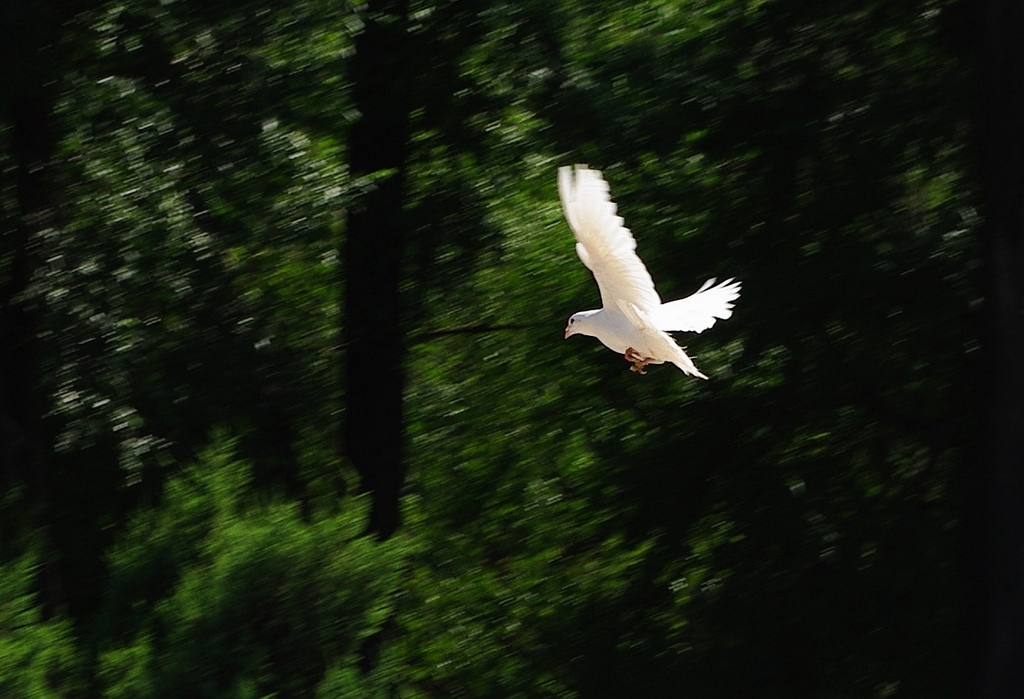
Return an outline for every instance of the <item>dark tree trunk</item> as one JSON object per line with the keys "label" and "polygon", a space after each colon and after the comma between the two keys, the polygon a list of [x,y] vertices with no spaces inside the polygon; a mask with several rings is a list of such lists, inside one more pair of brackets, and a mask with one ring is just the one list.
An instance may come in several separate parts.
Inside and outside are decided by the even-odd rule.
{"label": "dark tree trunk", "polygon": [[41,430],[41,408],[37,393],[39,376],[36,313],[22,302],[19,295],[27,289],[37,262],[33,249],[33,235],[43,223],[47,213],[45,185],[42,180],[42,164],[49,155],[48,110],[43,100],[8,105],[8,122],[11,126],[10,143],[13,158],[18,220],[12,230],[5,231],[4,251],[10,262],[0,290],[0,494],[16,483],[23,484],[30,500],[38,501],[46,476],[48,447]]}
{"label": "dark tree trunk", "polygon": [[986,460],[977,476],[980,488],[974,504],[977,533],[978,576],[973,599],[977,655],[973,670],[973,696],[995,699],[1024,696],[1024,38],[1024,4],[1017,0],[983,0],[982,111],[980,129],[983,148],[987,214],[985,242],[987,296],[986,361],[987,379]]}
{"label": "dark tree trunk", "polygon": [[[51,167],[57,141],[54,119],[56,67],[63,7],[43,2],[22,4],[0,14],[0,71],[5,75],[0,93],[0,124],[7,127],[4,143],[8,150],[10,168],[0,176],[0,185],[14,194],[0,224],[0,425],[0,497],[16,486],[22,490],[17,522],[3,522],[23,531],[41,532],[44,545],[50,546],[54,465],[51,436],[43,418],[48,404],[41,385],[42,374],[40,332],[42,308],[23,297],[43,263],[39,233],[54,225]],[[51,614],[66,601],[58,557],[46,550],[40,576],[41,603],[45,614]],[[3,548],[20,543],[11,532],[0,530],[0,555],[17,551]]]}
{"label": "dark tree trunk", "polygon": [[345,299],[344,339],[346,351],[345,378],[345,449],[361,478],[361,489],[371,495],[370,531],[386,540],[400,525],[399,496],[404,477],[403,450],[403,402],[405,348],[401,320],[400,286],[406,223],[403,213],[406,159],[408,154],[410,72],[413,59],[406,28],[407,0],[371,0],[365,9],[366,26],[356,41],[349,74],[354,105],[361,115],[349,134],[349,164],[353,179],[388,171],[361,196],[348,216],[344,249]]}
{"label": "dark tree trunk", "polygon": [[[22,296],[41,262],[37,233],[52,224],[51,194],[48,182],[49,166],[55,147],[55,138],[52,127],[53,97],[42,51],[45,42],[54,40],[49,35],[45,15],[28,12],[0,20],[5,46],[0,56],[0,68],[8,76],[0,105],[0,118],[9,128],[7,140],[12,166],[8,176],[12,179],[15,206],[9,219],[2,222],[0,252],[5,266],[0,269],[0,496],[15,484],[23,485],[29,504],[34,506],[44,501],[50,458],[49,440],[44,434],[42,417],[44,408],[39,385],[40,373],[38,337],[39,311],[27,304]],[[40,25],[29,28],[23,24],[34,20]]]}

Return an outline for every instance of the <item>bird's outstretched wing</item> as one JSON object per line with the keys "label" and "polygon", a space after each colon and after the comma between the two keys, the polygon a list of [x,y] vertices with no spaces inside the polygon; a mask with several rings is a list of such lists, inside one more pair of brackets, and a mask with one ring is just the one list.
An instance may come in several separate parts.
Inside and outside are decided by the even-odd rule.
{"label": "bird's outstretched wing", "polygon": [[592,271],[600,290],[603,307],[614,312],[620,310],[619,302],[624,301],[646,312],[652,312],[662,304],[651,277],[645,266],[635,252],[636,242],[630,230],[624,226],[623,219],[616,214],[616,204],[610,200],[609,187],[598,171],[583,166],[559,168],[559,192],[565,215],[577,241],[576,250],[583,263]]}
{"label": "bird's outstretched wing", "polygon": [[667,361],[674,364],[684,373],[705,379],[709,378],[698,370],[692,360],[680,346],[665,332],[659,329],[653,324],[651,316],[644,310],[628,302],[620,301],[618,305],[620,311],[630,322],[643,338],[645,348],[652,352],[653,358],[663,362]]}
{"label": "bird's outstretched wing", "polygon": [[741,283],[730,279],[715,285],[716,279],[707,280],[697,292],[685,298],[667,303],[655,309],[651,314],[654,325],[663,331],[674,331],[701,332],[713,326],[718,319],[727,319],[732,315],[733,303],[739,296]]}

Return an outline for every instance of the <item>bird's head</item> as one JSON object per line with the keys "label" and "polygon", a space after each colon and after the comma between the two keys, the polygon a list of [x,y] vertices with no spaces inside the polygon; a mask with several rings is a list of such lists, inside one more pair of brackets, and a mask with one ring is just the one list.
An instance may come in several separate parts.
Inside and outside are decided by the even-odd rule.
{"label": "bird's head", "polygon": [[569,318],[564,336],[567,340],[570,336],[577,334],[590,335],[589,329],[590,317],[597,311],[583,311],[574,314]]}

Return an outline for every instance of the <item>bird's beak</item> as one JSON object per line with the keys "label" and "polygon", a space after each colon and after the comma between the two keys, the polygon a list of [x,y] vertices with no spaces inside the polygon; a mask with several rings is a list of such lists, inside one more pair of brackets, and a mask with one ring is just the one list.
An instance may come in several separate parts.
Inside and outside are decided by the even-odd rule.
{"label": "bird's beak", "polygon": [[572,334],[572,330],[571,326],[567,326],[564,333],[564,338],[566,339]]}

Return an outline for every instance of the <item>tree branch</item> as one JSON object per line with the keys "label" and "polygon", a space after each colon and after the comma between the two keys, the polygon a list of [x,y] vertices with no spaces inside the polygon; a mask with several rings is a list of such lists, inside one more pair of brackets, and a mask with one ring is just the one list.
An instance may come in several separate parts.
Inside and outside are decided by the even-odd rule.
{"label": "tree branch", "polygon": [[505,324],[482,324],[466,326],[459,326],[427,331],[411,336],[408,341],[410,346],[428,341],[445,336],[488,333],[497,331],[518,330],[545,327],[544,323],[509,323]]}

